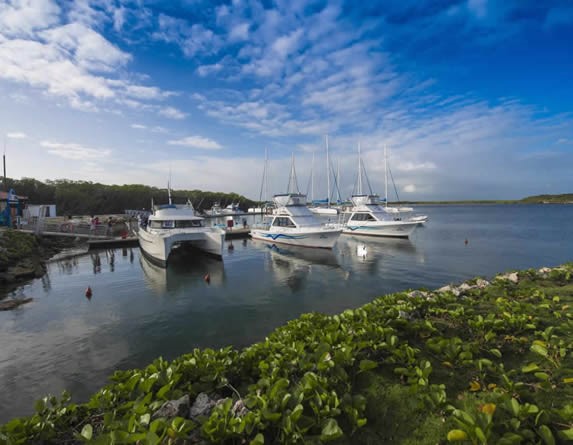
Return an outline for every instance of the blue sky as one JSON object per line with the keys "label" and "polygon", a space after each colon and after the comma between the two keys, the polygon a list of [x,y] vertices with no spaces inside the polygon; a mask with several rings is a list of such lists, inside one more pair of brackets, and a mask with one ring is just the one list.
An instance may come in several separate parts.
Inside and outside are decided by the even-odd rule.
{"label": "blue sky", "polygon": [[325,137],[327,133],[333,169],[339,166],[341,195],[350,196],[355,182],[358,143],[374,192],[384,193],[384,144],[388,145],[389,163],[401,200],[478,199],[513,199],[533,194],[573,192],[573,3],[569,0],[543,1],[518,0],[348,1],[195,1],[89,0],[60,2],[49,0],[11,0],[0,2],[0,135],[4,135],[10,177],[88,180],[111,184],[138,183],[164,187],[170,171],[174,188],[237,192],[258,200],[266,147],[270,151],[270,192],[285,192],[291,154],[295,154],[300,190],[307,191],[314,152],[315,197],[326,194]]}

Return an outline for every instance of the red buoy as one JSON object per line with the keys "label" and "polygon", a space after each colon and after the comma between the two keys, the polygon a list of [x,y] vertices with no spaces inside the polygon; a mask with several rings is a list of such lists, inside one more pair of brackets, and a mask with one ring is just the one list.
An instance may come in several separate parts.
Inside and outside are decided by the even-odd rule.
{"label": "red buoy", "polygon": [[91,298],[92,296],[92,291],[90,286],[88,286],[85,292],[85,295],[87,298]]}
{"label": "red buoy", "polygon": [[204,277],[204,281],[208,283],[210,283],[210,276],[208,272]]}

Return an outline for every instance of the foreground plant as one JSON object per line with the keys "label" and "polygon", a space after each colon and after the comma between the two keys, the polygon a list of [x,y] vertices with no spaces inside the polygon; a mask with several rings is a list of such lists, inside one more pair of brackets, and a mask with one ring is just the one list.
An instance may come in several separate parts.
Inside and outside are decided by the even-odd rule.
{"label": "foreground plant", "polygon": [[0,427],[0,444],[57,443],[113,444],[117,443],[164,444],[205,443],[238,444],[400,443],[405,444],[461,442],[470,444],[558,444],[573,440],[573,266],[568,265],[553,269],[531,270],[498,277],[491,283],[478,279],[432,292],[424,291],[403,292],[382,297],[360,308],[337,315],[306,314],[273,332],[263,341],[245,349],[195,350],[170,362],[158,359],[144,369],[116,372],[107,386],[83,404],[72,404],[67,393],[60,399],[49,397],[38,401],[34,416],[14,420]]}

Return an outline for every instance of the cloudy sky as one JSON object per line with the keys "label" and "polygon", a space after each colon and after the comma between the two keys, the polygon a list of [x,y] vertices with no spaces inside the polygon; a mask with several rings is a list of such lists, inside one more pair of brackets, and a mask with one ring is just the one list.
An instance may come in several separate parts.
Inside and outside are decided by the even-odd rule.
{"label": "cloudy sky", "polygon": [[8,177],[19,178],[88,180],[111,184],[137,183],[165,187],[170,170],[174,188],[237,192],[258,200],[266,148],[269,154],[270,192],[286,192],[290,159],[294,152],[300,189],[307,192],[314,151],[315,198],[326,194],[325,138],[328,134],[332,171],[340,170],[340,194],[350,196],[356,179],[358,143],[374,193],[384,193],[384,143],[388,146],[389,165],[401,200],[520,198],[532,194],[573,192],[573,3],[569,0],[384,0],[376,1],[236,0],[230,1],[162,0],[0,0],[0,131],[6,148]]}

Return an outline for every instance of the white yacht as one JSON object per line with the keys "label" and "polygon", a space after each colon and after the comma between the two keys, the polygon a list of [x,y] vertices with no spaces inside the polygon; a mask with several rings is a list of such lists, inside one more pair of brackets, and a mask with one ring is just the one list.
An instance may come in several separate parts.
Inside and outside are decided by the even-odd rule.
{"label": "white yacht", "polygon": [[205,226],[205,219],[195,215],[194,208],[189,201],[184,205],[172,205],[170,197],[169,204],[153,206],[153,212],[149,217],[147,223],[139,228],[138,234],[139,244],[144,254],[152,261],[162,266],[166,266],[172,249],[190,246],[220,258],[222,254],[222,248],[225,236],[224,230],[218,227],[211,227]]}
{"label": "white yacht", "polygon": [[353,207],[345,214],[345,222],[343,233],[359,235],[366,235],[408,238],[415,229],[421,222],[416,220],[403,219],[397,214],[388,213],[385,208],[381,206],[377,195],[353,195],[352,198]]}
{"label": "white yacht", "polygon": [[332,248],[343,230],[338,224],[324,223],[310,211],[307,205],[306,195],[299,192],[297,183],[293,156],[291,164],[291,170],[286,194],[274,195],[273,200],[275,207],[272,214],[266,216],[262,223],[253,225],[250,233],[252,238],[270,242],[304,247],[325,248]]}
{"label": "white yacht", "polygon": [[[353,206],[344,213],[344,226],[343,233],[349,234],[394,237],[400,237],[407,238],[421,222],[418,220],[413,220],[401,217],[400,212],[389,211],[387,205],[387,198],[385,198],[385,205],[382,206],[378,195],[372,194],[363,194],[362,189],[362,174],[366,175],[362,162],[359,147],[358,180],[358,187],[357,194],[352,195],[351,199]],[[386,197],[387,195],[387,184],[386,186]],[[368,177],[366,176],[367,181],[369,185]]]}
{"label": "white yacht", "polygon": [[251,238],[277,243],[304,247],[327,248],[332,248],[343,230],[338,224],[324,223],[311,212],[306,205],[306,195],[291,193],[280,195],[275,195],[273,199],[277,207],[272,214],[265,217],[265,221],[261,224],[255,225],[251,230]]}

